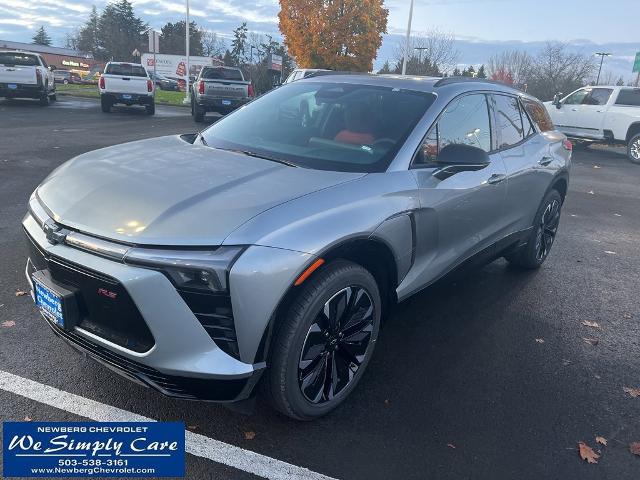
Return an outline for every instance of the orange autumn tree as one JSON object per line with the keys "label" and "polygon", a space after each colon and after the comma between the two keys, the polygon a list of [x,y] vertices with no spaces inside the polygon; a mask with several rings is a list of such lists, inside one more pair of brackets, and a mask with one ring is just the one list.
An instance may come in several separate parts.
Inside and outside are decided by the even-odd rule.
{"label": "orange autumn tree", "polygon": [[284,43],[300,68],[324,68],[338,70],[363,71],[371,71],[377,51],[382,42],[382,34],[386,33],[388,10],[384,8],[382,0],[280,0],[279,27],[284,37]]}

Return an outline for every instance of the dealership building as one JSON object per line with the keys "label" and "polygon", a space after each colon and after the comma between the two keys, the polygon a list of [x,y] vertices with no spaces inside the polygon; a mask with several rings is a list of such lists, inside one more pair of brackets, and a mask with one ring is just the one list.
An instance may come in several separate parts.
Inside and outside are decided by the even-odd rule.
{"label": "dealership building", "polygon": [[93,67],[101,63],[95,60],[91,54],[87,54],[71,49],[63,48],[0,40],[0,50],[18,50],[34,52],[41,54],[47,63],[55,69],[68,70],[76,72],[82,75],[89,73]]}

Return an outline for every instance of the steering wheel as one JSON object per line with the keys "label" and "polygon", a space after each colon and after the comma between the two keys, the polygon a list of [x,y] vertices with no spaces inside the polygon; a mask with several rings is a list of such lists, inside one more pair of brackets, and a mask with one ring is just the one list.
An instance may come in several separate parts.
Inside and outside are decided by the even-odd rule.
{"label": "steering wheel", "polygon": [[377,139],[373,142],[372,146],[374,147],[383,148],[391,148],[395,145],[396,141],[390,138],[386,137],[382,137],[382,138]]}

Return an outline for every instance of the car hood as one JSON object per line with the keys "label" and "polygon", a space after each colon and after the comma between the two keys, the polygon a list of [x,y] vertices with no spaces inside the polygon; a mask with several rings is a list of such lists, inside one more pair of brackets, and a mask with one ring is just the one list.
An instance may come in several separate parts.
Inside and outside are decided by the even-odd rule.
{"label": "car hood", "polygon": [[86,233],[129,243],[155,245],[220,245],[233,230],[268,209],[298,197],[360,177],[365,174],[323,171],[292,167],[262,159],[188,143],[176,135],[123,144],[83,154],[67,162],[53,172],[36,190],[38,200],[58,223]]}

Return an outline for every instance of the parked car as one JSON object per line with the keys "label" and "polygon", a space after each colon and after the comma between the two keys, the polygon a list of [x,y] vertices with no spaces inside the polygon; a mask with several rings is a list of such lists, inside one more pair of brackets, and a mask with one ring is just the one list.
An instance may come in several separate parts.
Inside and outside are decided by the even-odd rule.
{"label": "parked car", "polygon": [[614,144],[626,145],[629,159],[634,163],[640,163],[640,88],[617,86],[588,86],[579,89],[561,99],[561,94],[557,95],[553,102],[546,102],[545,105],[553,121],[557,128],[571,138],[584,142],[598,141]]}
{"label": "parked car", "polygon": [[147,114],[152,115],[155,113],[154,84],[149,76],[147,71],[142,65],[120,62],[110,62],[106,64],[105,69],[98,82],[102,111],[106,113],[110,112],[111,108],[114,104],[137,105],[141,105],[145,107]]}
{"label": "parked car", "polygon": [[291,83],[291,82],[312,76],[331,74],[332,70],[322,69],[294,69],[287,78],[284,83],[285,84]]}
{"label": "parked car", "polygon": [[0,96],[8,99],[17,98],[27,98],[38,99],[42,106],[49,105],[50,101],[56,100],[56,94],[54,76],[44,58],[36,53],[21,51],[0,51]]}
{"label": "parked car", "polygon": [[65,70],[53,70],[54,78],[55,83],[70,84],[68,83],[75,84],[79,84],[83,83],[81,77],[78,73]]}
{"label": "parked car", "polygon": [[250,81],[245,80],[243,73],[239,68],[217,66],[213,67],[203,67],[192,87],[191,104],[192,116],[196,122],[204,121],[205,113],[214,111],[225,115],[248,102],[254,95],[253,87]]}
{"label": "parked car", "polygon": [[[275,89],[196,134],[166,136],[105,148],[78,156],[55,170],[32,194],[23,224],[31,251],[25,270],[41,312],[54,333],[87,355],[169,396],[227,402],[247,399],[259,387],[274,407],[292,418],[307,420],[326,414],[344,401],[355,388],[372,357],[381,323],[395,303],[407,299],[465,262],[505,257],[515,266],[530,269],[541,267],[554,243],[569,179],[571,143],[554,128],[543,105],[534,98],[509,87],[484,81],[351,75],[316,77]],[[306,102],[312,95],[315,106],[310,118],[279,113],[286,102]]]}
{"label": "parked car", "polygon": [[175,91],[179,91],[179,85],[178,81],[169,78],[157,73],[150,71],[149,74],[150,78],[154,81],[155,85],[161,90]]}

